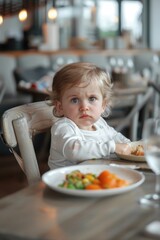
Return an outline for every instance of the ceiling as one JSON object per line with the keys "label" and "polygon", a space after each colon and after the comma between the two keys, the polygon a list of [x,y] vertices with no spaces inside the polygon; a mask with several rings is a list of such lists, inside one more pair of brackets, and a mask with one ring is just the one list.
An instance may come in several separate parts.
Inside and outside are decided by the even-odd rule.
{"label": "ceiling", "polygon": [[4,16],[8,16],[16,14],[23,8],[28,9],[26,10],[31,10],[45,5],[49,2],[51,2],[51,0],[0,0],[0,15]]}
{"label": "ceiling", "polygon": [[0,15],[5,16],[9,16],[18,14],[20,11],[21,10],[24,8],[27,10],[29,10],[36,9],[36,8],[44,6],[48,4],[51,4],[56,7],[65,7],[71,5],[73,5],[72,4],[74,0],[0,0]]}
{"label": "ceiling", "polygon": [[45,4],[46,4],[47,1],[45,0],[22,0],[24,1],[18,0],[0,0],[0,15],[4,16],[8,16],[16,14],[23,8],[32,10],[33,9],[37,7],[39,7]]}

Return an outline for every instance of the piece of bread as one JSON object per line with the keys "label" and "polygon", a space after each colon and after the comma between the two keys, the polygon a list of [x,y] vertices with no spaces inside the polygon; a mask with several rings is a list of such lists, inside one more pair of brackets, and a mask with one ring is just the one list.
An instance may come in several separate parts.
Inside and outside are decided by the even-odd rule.
{"label": "piece of bread", "polygon": [[143,145],[136,145],[138,146],[134,146],[131,151],[131,155],[132,154],[136,156],[144,156],[144,149]]}

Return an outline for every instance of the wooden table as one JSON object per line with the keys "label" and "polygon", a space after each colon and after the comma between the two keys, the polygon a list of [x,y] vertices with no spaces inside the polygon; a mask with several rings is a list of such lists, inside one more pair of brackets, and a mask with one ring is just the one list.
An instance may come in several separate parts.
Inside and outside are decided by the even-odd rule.
{"label": "wooden table", "polygon": [[151,208],[140,205],[138,201],[145,194],[154,191],[155,177],[153,173],[148,171],[144,173],[146,178],[145,182],[137,188],[129,192],[114,196],[98,198],[91,198],[75,197],[58,193],[50,189],[41,181],[18,192],[1,199],[0,202],[0,239],[11,240],[22,240],[72,240],[120,240],[150,240],[154,238],[149,238],[144,235],[144,228],[146,225],[154,220],[160,220],[160,208]]}

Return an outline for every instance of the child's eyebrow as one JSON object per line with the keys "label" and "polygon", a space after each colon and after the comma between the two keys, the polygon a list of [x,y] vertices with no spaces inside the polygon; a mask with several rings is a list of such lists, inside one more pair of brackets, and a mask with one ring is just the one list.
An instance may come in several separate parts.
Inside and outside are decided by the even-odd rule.
{"label": "child's eyebrow", "polygon": [[90,96],[99,96],[99,95],[95,93],[91,93],[91,94],[88,95]]}
{"label": "child's eyebrow", "polygon": [[78,97],[77,95],[68,95],[67,98],[71,98]]}

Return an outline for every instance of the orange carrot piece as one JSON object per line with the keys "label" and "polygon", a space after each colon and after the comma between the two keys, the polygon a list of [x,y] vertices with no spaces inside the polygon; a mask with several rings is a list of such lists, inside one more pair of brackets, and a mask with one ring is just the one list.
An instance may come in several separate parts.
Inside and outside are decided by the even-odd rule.
{"label": "orange carrot piece", "polygon": [[92,183],[95,184],[100,185],[101,183],[99,179],[97,178],[95,178]]}
{"label": "orange carrot piece", "polygon": [[109,183],[108,182],[108,181],[111,177],[111,173],[109,171],[105,170],[103,172],[102,171],[98,177],[99,181],[100,179],[101,184]]}
{"label": "orange carrot piece", "polygon": [[85,189],[86,190],[99,190],[103,188],[99,185],[97,184],[96,184],[90,184],[86,186]]}

